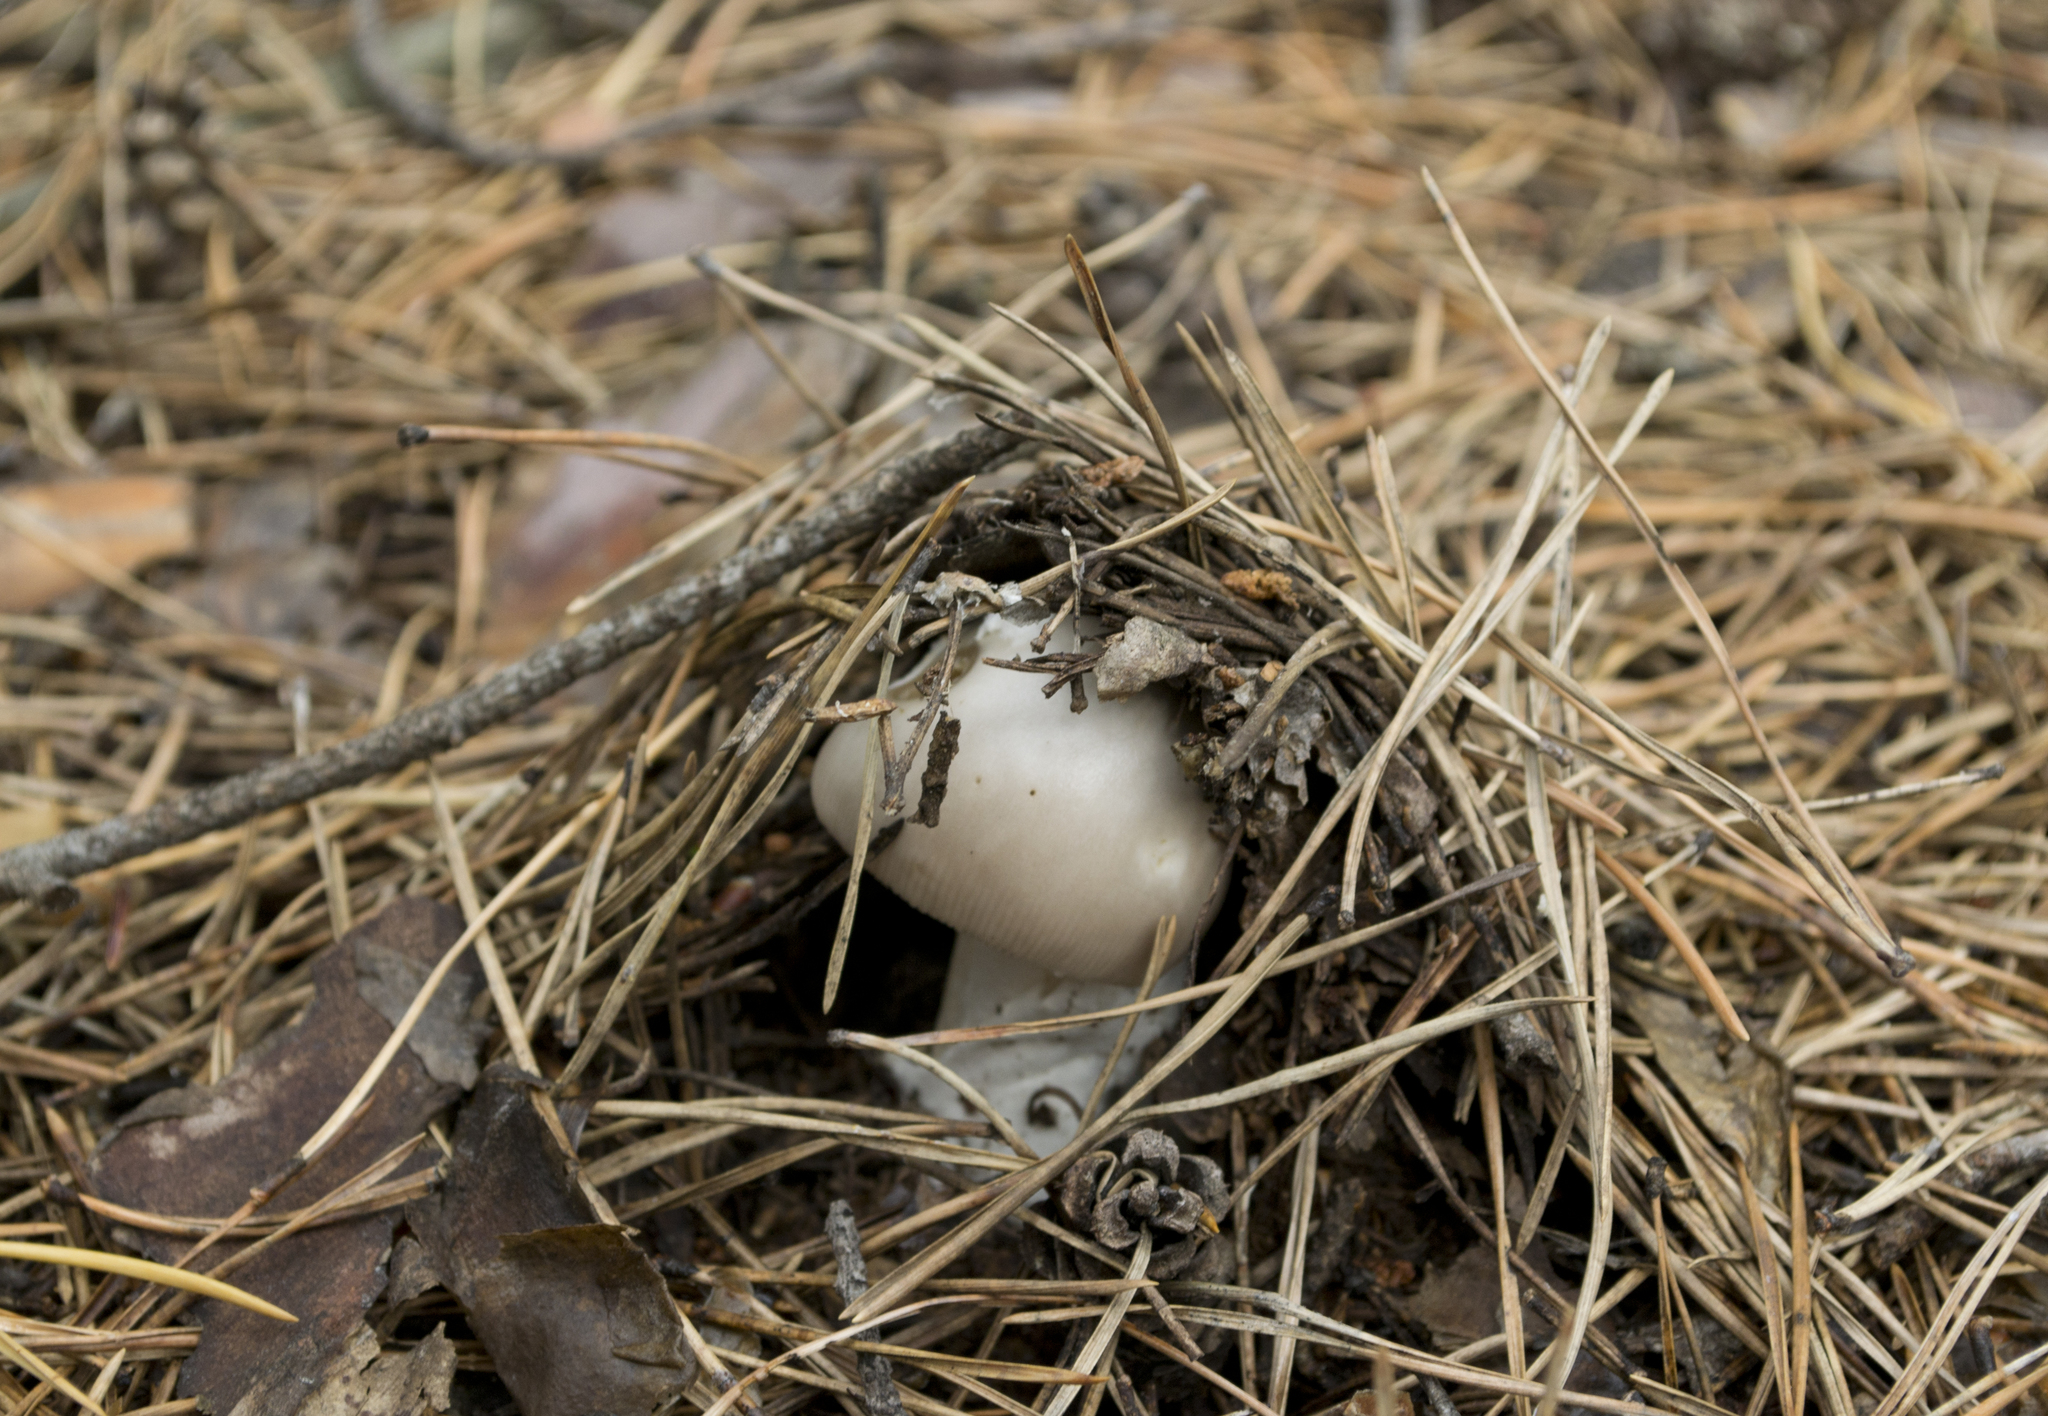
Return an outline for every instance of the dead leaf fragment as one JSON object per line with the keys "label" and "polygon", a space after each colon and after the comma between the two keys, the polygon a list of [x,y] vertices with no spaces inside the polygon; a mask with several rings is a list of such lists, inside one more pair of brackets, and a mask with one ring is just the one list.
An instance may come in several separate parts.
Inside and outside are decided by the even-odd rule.
{"label": "dead leaf fragment", "polygon": [[[711,510],[731,489],[605,458],[592,449],[534,449],[515,460],[513,476],[492,511],[489,560],[493,584],[481,648],[489,655],[510,658],[555,629],[563,608]],[[685,380],[651,390],[635,407],[591,425],[593,431],[648,432],[690,438],[773,466],[792,443],[813,435],[820,426],[786,379],[751,337],[741,331],[720,345],[699,371]],[[848,349],[841,335],[812,326],[766,321],[767,334],[820,398],[835,406],[848,399],[868,369],[867,357]],[[715,563],[739,544],[739,525],[708,535],[700,550],[662,572],[665,576]],[[671,465],[697,465],[692,458],[640,453]],[[646,593],[654,582],[635,582],[634,594]]]}
{"label": "dead leaf fragment", "polygon": [[[1374,1390],[1366,1389],[1353,1394],[1344,1408],[1344,1416],[1377,1416],[1377,1398]],[[1395,1390],[1393,1404],[1395,1416],[1413,1416],[1413,1399],[1406,1390]]]}
{"label": "dead leaf fragment", "polygon": [[1746,1044],[1734,1044],[1723,1061],[1718,1051],[1724,1036],[1717,1022],[1697,1014],[1683,999],[1650,989],[1632,986],[1616,979],[1615,998],[1649,1037],[1658,1065],[1712,1137],[1744,1156],[1759,1195],[1779,1195],[1784,1171],[1787,1097],[1785,1075]]}
{"label": "dead leaf fragment", "polygon": [[[390,1034],[390,1023],[364,997],[356,959],[365,950],[424,969],[460,935],[462,917],[449,907],[423,899],[399,899],[321,954],[312,966],[315,996],[302,1021],[267,1040],[220,1083],[160,1093],[121,1121],[99,1150],[89,1170],[93,1192],[117,1203],[156,1213],[224,1216],[235,1211],[332,1112]],[[199,1303],[202,1341],[181,1372],[179,1391],[212,1412],[248,1416],[292,1416],[326,1378],[385,1285],[385,1263],[398,1215],[393,1210],[299,1230],[233,1273],[233,1282],[299,1316],[292,1329],[218,1302]],[[443,1028],[424,1023],[381,1080],[355,1124],[279,1198],[281,1209],[312,1203],[421,1131],[429,1118],[457,1096],[458,1088],[434,1079],[415,1047],[452,1051],[456,1045]],[[448,997],[434,1015],[461,1018],[481,988],[481,969],[466,957],[441,988]],[[191,1244],[188,1238],[116,1227],[120,1240],[155,1260],[172,1261]],[[415,1153],[397,1174],[425,1168],[429,1158]]]}
{"label": "dead leaf fragment", "polygon": [[384,1297],[385,1301],[392,1304],[406,1303],[441,1284],[441,1278],[424,1248],[414,1236],[408,1234],[399,1238],[388,1261],[388,1279]]}
{"label": "dead leaf fragment", "polygon": [[1270,569],[1240,569],[1228,572],[1221,577],[1221,583],[1234,593],[1254,601],[1278,601],[1290,609],[1300,607],[1292,580],[1283,572]]}
{"label": "dead leaf fragment", "polygon": [[1099,489],[1105,489],[1132,481],[1142,472],[1145,464],[1143,457],[1129,455],[1077,469],[1075,475],[1088,484]]}
{"label": "dead leaf fragment", "polygon": [[[11,487],[0,495],[1,502],[118,570],[132,572],[156,560],[191,553],[195,542],[192,483],[181,476],[131,475],[71,479]],[[38,610],[53,600],[94,582],[83,570],[16,531],[0,525],[0,563],[7,571],[0,579],[0,612],[24,612]]]}
{"label": "dead leaf fragment", "polygon": [[[470,1005],[474,993],[443,987],[433,996],[408,1038],[408,1044],[434,1079],[466,1091],[474,1085],[479,1071],[478,1049],[490,1031],[490,1023],[470,1017]],[[396,1026],[403,1018],[437,960],[381,943],[373,934],[356,938],[352,953],[359,995],[389,1023]]]}
{"label": "dead leaf fragment", "polygon": [[1153,684],[1182,675],[1208,662],[1208,655],[1203,646],[1179,629],[1150,619],[1134,618],[1109,642],[1095,668],[1096,685],[1103,698],[1112,700],[1132,696]]}
{"label": "dead leaf fragment", "polygon": [[602,1223],[575,1179],[576,1164],[538,1109],[533,1080],[505,1063],[489,1068],[457,1123],[446,1181],[437,1193],[407,1206],[408,1219],[449,1289],[456,1295],[524,1416],[578,1416],[595,1411],[641,1416],[680,1393],[696,1373],[674,1304],[652,1264],[619,1226]]}
{"label": "dead leaf fragment", "polygon": [[[521,1389],[522,1409],[573,1411],[580,1392],[621,1386],[615,1368],[627,1363],[647,1368],[648,1383],[659,1391],[688,1378],[693,1368],[671,1303],[646,1258],[619,1226],[591,1224],[502,1236],[497,1257],[481,1262],[474,1273],[476,1303],[496,1310],[498,1332],[517,1350],[550,1354],[548,1361],[527,1361],[528,1373],[540,1377],[542,1390]],[[487,1339],[496,1357],[505,1344]]]}
{"label": "dead leaf fragment", "polygon": [[1453,1346],[1500,1332],[1500,1309],[1498,1259],[1491,1246],[1472,1245],[1446,1264],[1429,1264],[1416,1292],[1409,1297],[1405,1308],[1410,1319],[1425,1326],[1440,1345]]}
{"label": "dead leaf fragment", "polygon": [[[368,1327],[358,1327],[345,1350],[331,1363],[328,1375],[300,1407],[299,1416],[438,1416],[451,1408],[451,1383],[456,1367],[456,1350],[441,1325],[409,1351],[384,1353]],[[239,1408],[232,1416],[245,1416]]]}

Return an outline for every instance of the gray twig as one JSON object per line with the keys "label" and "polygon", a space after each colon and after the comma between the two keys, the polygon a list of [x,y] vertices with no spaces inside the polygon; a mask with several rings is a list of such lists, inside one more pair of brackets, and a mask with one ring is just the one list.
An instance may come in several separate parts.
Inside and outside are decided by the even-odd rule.
{"label": "gray twig", "polygon": [[[867,1291],[868,1282],[857,1222],[848,1201],[837,1199],[829,1208],[825,1229],[837,1263],[834,1288],[843,1303],[850,1304]],[[893,1379],[889,1358],[875,1353],[861,1353],[856,1360],[866,1407],[871,1416],[903,1416],[904,1409]]]}
{"label": "gray twig", "polygon": [[[757,120],[772,107],[817,100],[846,90],[865,78],[902,69],[933,54],[933,47],[887,39],[797,73],[771,77],[656,114],[626,126],[602,142],[560,149],[473,135],[414,88],[391,54],[384,0],[352,0],[352,52],[362,78],[388,112],[416,137],[451,150],[484,168],[553,165],[575,172],[590,172],[620,147],[638,141],[690,134],[718,125]],[[982,53],[988,58],[1024,64],[1158,40],[1170,27],[1170,16],[1163,13],[1110,23],[1082,22],[1004,37]]]}
{"label": "gray twig", "polygon": [[[1974,1194],[1985,1194],[1999,1182],[2015,1174],[2034,1171],[2048,1163],[2048,1130],[2036,1130],[1982,1147],[1957,1166],[1951,1179],[1958,1187]],[[1867,1251],[1882,1273],[1906,1256],[1918,1243],[1932,1237],[1942,1222],[1934,1211],[1917,1205],[1900,1205],[1887,1212],[1874,1226]]]}
{"label": "gray twig", "polygon": [[556,644],[546,646],[489,678],[440,701],[417,707],[378,729],[304,757],[285,760],[178,796],[137,815],[126,815],[0,853],[0,899],[32,898],[45,909],[65,908],[77,898],[68,879],[235,825],[443,752],[680,628],[730,608],[787,572],[849,538],[867,535],[959,479],[985,470],[1011,452],[1021,440],[1006,432],[978,427],[889,463],[873,475],[723,561]]}
{"label": "gray twig", "polygon": [[1429,27],[1428,0],[1389,0],[1383,81],[1385,93],[1398,95],[1406,92],[1415,51],[1423,35]]}

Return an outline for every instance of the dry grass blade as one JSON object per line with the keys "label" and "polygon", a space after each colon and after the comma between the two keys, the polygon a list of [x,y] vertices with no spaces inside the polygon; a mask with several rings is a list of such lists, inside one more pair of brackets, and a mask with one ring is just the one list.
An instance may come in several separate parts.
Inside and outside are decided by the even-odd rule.
{"label": "dry grass blade", "polygon": [[[1331,1056],[1214,1093],[1135,1109],[1131,1119],[1146,1120],[1240,1102],[1374,1062],[1383,1074],[1402,1053],[1436,1037],[1451,1034],[1475,1022],[1483,1023],[1538,1007],[1562,1007],[1589,1001],[1583,997],[1561,996],[1466,1004],[1442,1017],[1417,1023],[1395,1033]],[[1519,981],[1515,975],[1507,975],[1495,988]]]}
{"label": "dry grass blade", "polygon": [[[1136,1293],[1134,1288],[1115,1294],[1084,1344],[1075,1364],[1078,1371],[1091,1373],[1106,1365],[1114,1350],[1120,1327]],[[1150,1229],[1140,1231],[1125,1275],[1126,1281],[1134,1283],[1145,1276],[1152,1255],[1152,1243]],[[1062,1416],[1084,1389],[1080,1385],[1062,1384],[1043,1407],[1046,1416]]]}
{"label": "dry grass blade", "polygon": [[[503,961],[488,926],[480,927],[473,944],[485,973],[487,988],[515,1061],[532,1075],[539,1072],[525,1023],[506,977]],[[457,825],[438,777],[429,770],[429,781],[436,824],[466,921],[474,922],[483,909]]]}
{"label": "dry grass blade", "polygon": [[1760,810],[1756,819],[1780,841],[1781,852],[1821,889],[1841,918],[1900,975],[1912,969],[1912,962],[1878,921],[1874,911],[1813,820],[1752,709],[1716,626],[1687,577],[1671,558],[1651,519],[1595,440],[1553,376],[1535,354],[1477,258],[1442,193],[1425,170],[1424,181],[1482,291],[1588,455],[1594,459],[1609,486],[1616,491],[1711,652],[1749,730],[1786,799],[1804,829],[1804,843],[1825,869],[1827,879],[1807,864],[1807,854],[1785,841],[1770,812]]}
{"label": "dry grass blade", "polygon": [[473,919],[422,982],[417,993],[370,1065],[330,1116],[295,1152],[291,1168],[298,1170],[323,1151],[351,1121],[403,1046],[450,970],[522,886],[529,882],[567,847],[577,834],[610,805],[610,791],[595,796],[543,846]]}
{"label": "dry grass blade", "polygon": [[2022,1373],[2023,1367],[2035,1365],[2046,1352],[2037,1348],[2022,1361],[2013,1363],[2008,1370],[1986,1374],[1975,1386],[1987,1387],[2003,1379],[2006,1384],[1991,1396],[1972,1405],[1963,1405],[1954,1399],[1937,1409],[1945,1413],[1952,1409],[1966,1411],[1969,1416],[1992,1416],[2017,1402],[2038,1386],[2038,1376]]}
{"label": "dry grass blade", "polygon": [[1788,1168],[1787,1206],[1792,1287],[1790,1315],[1790,1341],[1791,1396],[1790,1409],[1803,1411],[1810,1372],[1814,1315],[1813,1308],[1812,1256],[1810,1251],[1798,1123],[1796,1117],[1790,1120],[1787,1146]]}
{"label": "dry grass blade", "polygon": [[0,1352],[16,1364],[37,1376],[46,1386],[54,1388],[68,1399],[97,1416],[106,1416],[104,1409],[93,1397],[81,1391],[62,1374],[55,1370],[39,1356],[16,1341],[12,1335],[0,1330]]}
{"label": "dry grass blade", "polygon": [[1076,352],[1028,320],[999,304],[992,304],[991,308],[1000,317],[1022,331],[1054,355],[1081,377],[1135,429],[1150,431],[1143,417],[1107,379]]}
{"label": "dry grass blade", "polygon": [[[930,1353],[889,1343],[849,1340],[843,1345],[852,1351],[886,1356],[944,1373],[958,1372],[994,1380],[1028,1383],[1063,1383],[1084,1387],[1101,1384],[1105,1379],[1077,1371],[1026,1364],[983,1360],[946,1353]],[[741,1331],[806,1341],[825,1335],[815,1330],[743,1314],[721,1312],[693,1304],[690,1316]]]}
{"label": "dry grass blade", "polygon": [[1789,1403],[1793,1387],[1783,1285],[1770,1230],[1749,1175],[1747,1157],[1737,1153],[1732,1168],[1740,1184],[1743,1204],[1748,1220],[1750,1245],[1757,1264],[1769,1339],[1772,1377],[1782,1401]]}
{"label": "dry grass blade", "polygon": [[1026,1203],[1047,1180],[1061,1173],[1100,1138],[1112,1133],[1139,1101],[1220,1030],[1264,978],[1308,930],[1309,920],[1301,916],[1277,934],[1239,975],[1217,1004],[1146,1073],[1144,1078],[1057,1153],[1002,1183],[1004,1187],[971,1219],[886,1278],[844,1313],[849,1320],[859,1319],[930,1278],[995,1225]]}
{"label": "dry grass blade", "polygon": [[[0,169],[0,1154],[3,1238],[149,1253],[263,1293],[295,1327],[70,1262],[17,1264],[0,1323],[0,1398],[10,1411],[182,1412],[262,1403],[211,1385],[236,1323],[287,1385],[457,1362],[464,1401],[506,1405],[521,1354],[429,1337],[452,1299],[366,1259],[345,1354],[272,1270],[467,1191],[410,1124],[357,1165],[341,1149],[445,1032],[418,973],[478,978],[474,1058],[538,1078],[535,1117],[577,1157],[569,1186],[651,1260],[682,1318],[650,1410],[1362,1416],[2029,1414],[2037,1387],[2048,1066],[2048,513],[2048,293],[2039,279],[2048,22],[2025,6],[1805,3],[1799,54],[1709,5],[1357,9],[1208,0],[1080,22],[1045,0],[388,4],[80,7],[25,0],[0,13],[13,123]],[[899,717],[887,695],[913,660],[945,682],[993,614],[1047,636],[1022,690],[1061,727],[1162,710],[1157,759],[1214,826],[1200,888],[1137,912],[1143,987],[1051,1009],[967,1011],[947,969],[956,934],[864,876],[931,827],[895,821],[939,711]],[[143,1126],[190,1127],[290,1062],[261,1119],[300,1162],[181,1205],[115,1191]],[[341,963],[374,973],[347,1075],[276,1043]],[[975,843],[987,873],[1069,845],[1121,893],[1120,861],[1057,790],[1028,853]],[[873,788],[863,822],[828,832],[807,787],[824,735],[839,731]],[[372,933],[392,907],[447,914],[401,978]],[[1066,1050],[1062,1088],[1002,1084],[969,1061]],[[977,721],[942,709],[960,743],[944,817],[976,790]],[[1155,919],[1206,922],[1181,974]],[[1086,909],[1083,871],[1051,865],[1032,884]]]}
{"label": "dry grass blade", "polygon": [[[1281,1248],[1281,1269],[1278,1281],[1280,1295],[1290,1302],[1300,1303],[1304,1278],[1303,1272],[1315,1194],[1316,1165],[1320,1127],[1311,1127],[1296,1151],[1293,1182],[1290,1188],[1288,1229]],[[1271,1409],[1286,1411],[1294,1370],[1297,1340],[1290,1333],[1274,1338],[1267,1401]]]}
{"label": "dry grass blade", "polygon": [[710,443],[674,435],[612,430],[509,429],[473,426],[428,424],[406,426],[399,431],[401,442],[413,445],[478,441],[497,442],[513,446],[559,446],[616,449],[632,448],[681,452],[723,465],[746,475],[744,481],[733,485],[748,485],[762,474],[756,465]]}
{"label": "dry grass blade", "polygon": [[[885,743],[885,715],[878,715],[869,722],[854,846],[850,857],[848,883],[825,977],[822,1010],[829,1013],[835,1003],[853,929],[867,856],[872,844],[876,806],[882,793]],[[894,675],[895,656],[885,648],[877,674],[877,698],[885,696]],[[900,639],[902,616],[908,600],[899,601],[890,625],[890,642]]]}
{"label": "dry grass blade", "polygon": [[[1079,1124],[1084,1127],[1096,1116],[1126,1050],[1140,1015],[1135,1010],[1127,1015],[1103,1063],[1101,1071],[1081,1110]],[[1138,988],[1134,1006],[1143,1004],[1150,998],[1171,953],[1178,925],[1177,918],[1169,915],[1161,918],[1155,930],[1152,946]]]}
{"label": "dry grass blade", "polygon": [[[1165,424],[1138,375],[1130,363],[1108,315],[1094,273],[1080,246],[1070,234],[1063,243],[1066,258],[1098,336],[1115,359],[1132,401],[1154,443],[1161,464],[1173,482],[1183,510],[1189,508],[1191,501],[1182,465]],[[1189,534],[1190,553],[1198,564],[1206,564],[1198,530],[1191,526]]]}
{"label": "dry grass blade", "polygon": [[1934,1378],[1936,1369],[1963,1336],[1963,1326],[1969,1313],[1974,1311],[2048,1194],[2048,1178],[2035,1184],[2009,1211],[1954,1282],[1945,1301],[1931,1319],[1924,1339],[1917,1344],[1902,1376],[1877,1408],[1877,1416],[1892,1416],[1916,1400]]}
{"label": "dry grass blade", "polygon": [[954,1298],[932,1298],[855,1322],[835,1332],[830,1332],[779,1355],[751,1371],[704,1409],[704,1416],[722,1416],[748,1395],[750,1387],[766,1376],[788,1363],[804,1359],[849,1341],[861,1332],[902,1319],[929,1308],[962,1301]]}
{"label": "dry grass blade", "polygon": [[113,1273],[218,1300],[285,1322],[297,1322],[295,1317],[270,1303],[222,1281],[147,1260],[70,1246],[37,1244],[13,1240],[0,1240],[0,1257],[22,1262],[62,1264],[94,1271]]}
{"label": "dry grass blade", "polygon": [[1636,902],[1674,948],[1690,973],[1705,994],[1717,1017],[1732,1037],[1741,1042],[1749,1042],[1749,1034],[1721,985],[1683,928],[1633,871],[1603,848],[1595,847],[1595,857],[1601,866]]}
{"label": "dry grass blade", "polygon": [[971,1083],[937,1059],[899,1040],[883,1038],[856,1032],[841,1030],[831,1036],[835,1044],[869,1048],[898,1057],[929,1072],[954,1091],[968,1105],[987,1118],[999,1137],[1017,1155],[1029,1160],[1037,1160],[1037,1154],[1017,1132],[1013,1124]]}

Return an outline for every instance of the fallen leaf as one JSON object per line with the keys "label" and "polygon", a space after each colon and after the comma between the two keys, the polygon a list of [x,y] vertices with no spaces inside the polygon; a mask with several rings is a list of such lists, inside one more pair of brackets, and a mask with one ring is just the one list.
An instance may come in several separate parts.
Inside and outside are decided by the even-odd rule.
{"label": "fallen leaf", "polygon": [[352,591],[358,571],[354,554],[319,538],[321,486],[313,474],[279,474],[254,481],[231,480],[206,489],[197,568],[171,587],[174,594],[230,630],[253,637],[334,647],[344,644],[376,617]]}
{"label": "fallen leaf", "polygon": [[1784,1075],[1746,1044],[1734,1044],[1723,1061],[1718,1049],[1725,1035],[1715,1019],[1695,1013],[1683,999],[1653,990],[1615,981],[1615,998],[1648,1036],[1659,1067],[1711,1136],[1745,1157],[1758,1194],[1770,1201],[1780,1194],[1785,1162],[1787,1092]]}
{"label": "fallen leaf", "polygon": [[490,1067],[457,1122],[445,1181],[437,1192],[407,1206],[408,1220],[449,1290],[457,1297],[524,1416],[584,1416],[592,1411],[641,1416],[682,1392],[696,1372],[675,1305],[657,1271],[620,1226],[604,1223],[576,1180],[576,1162],[537,1108],[550,1104],[534,1095],[536,1080],[501,1062]]}
{"label": "fallen leaf", "polygon": [[753,1285],[745,1278],[721,1274],[712,1282],[704,1306],[708,1317],[701,1323],[701,1333],[711,1345],[757,1357],[763,1349],[762,1336],[757,1332],[727,1327],[709,1319],[711,1313],[752,1314]]}
{"label": "fallen leaf", "polygon": [[1422,1280],[1405,1304],[1408,1317],[1428,1328],[1436,1343],[1449,1347],[1496,1334],[1501,1330],[1498,1258],[1492,1246],[1475,1244],[1462,1251],[1449,1264],[1428,1263]]}
{"label": "fallen leaf", "polygon": [[1104,699],[1117,699],[1131,696],[1157,682],[1177,677],[1210,661],[1205,648],[1179,629],[1150,619],[1134,618],[1108,644],[1095,668],[1096,686]]}
{"label": "fallen leaf", "polygon": [[[385,1353],[368,1327],[358,1327],[341,1353],[336,1355],[326,1376],[299,1409],[299,1416],[437,1416],[450,1410],[452,1380],[456,1366],[456,1350],[441,1325],[409,1351]],[[240,1407],[229,1416],[247,1416]]]}
{"label": "fallen leaf", "polygon": [[[423,972],[460,935],[462,916],[428,899],[399,899],[328,949],[312,965],[315,998],[300,1023],[273,1036],[243,1059],[224,1081],[157,1094],[121,1121],[98,1150],[89,1174],[96,1195],[136,1209],[168,1215],[228,1216],[246,1201],[250,1189],[274,1177],[299,1143],[321,1126],[390,1035],[390,1022],[366,997],[360,958],[402,959]],[[365,1311],[384,1289],[396,1209],[298,1231],[232,1272],[232,1282],[287,1309],[302,1321],[290,1328],[218,1302],[200,1302],[201,1343],[183,1368],[178,1389],[210,1411],[238,1416],[291,1416],[344,1352]],[[481,968],[466,955],[441,988],[445,996],[389,1068],[353,1126],[278,1198],[278,1209],[314,1202],[419,1132],[460,1088],[434,1077],[419,1050],[452,1054],[470,1002],[481,990]],[[162,1262],[182,1255],[191,1238],[115,1225],[115,1236],[130,1247]],[[409,1158],[396,1174],[416,1172],[431,1163],[432,1149]],[[241,1246],[223,1242],[215,1253],[231,1253]]]}
{"label": "fallen leaf", "polygon": [[[730,486],[693,482],[580,450],[541,447],[520,456],[493,511],[488,562],[494,582],[480,647],[493,658],[513,658],[556,629],[564,607],[708,512],[730,493]],[[753,339],[743,332],[730,336],[689,379],[651,392],[628,414],[591,423],[594,431],[648,432],[694,439],[772,469],[789,451],[822,435],[823,426]],[[830,405],[843,404],[870,368],[874,357],[831,330],[783,321],[763,321],[763,328],[817,396]],[[737,524],[711,536],[691,555],[668,567],[670,577],[715,562],[735,548],[744,528]],[[631,449],[631,454],[678,466],[696,465],[696,458]],[[621,595],[638,598],[665,582],[645,578],[622,590]]]}
{"label": "fallen leaf", "polygon": [[[24,514],[117,569],[132,572],[156,560],[191,553],[195,544],[192,483],[184,477],[140,474],[77,478],[13,486],[0,495],[9,510]],[[84,571],[6,526],[0,526],[0,563],[7,571],[0,579],[0,612],[37,611],[56,598],[94,583]]]}
{"label": "fallen leaf", "polygon": [[383,1300],[392,1304],[406,1303],[441,1284],[441,1278],[425,1248],[414,1236],[407,1234],[399,1237],[388,1262],[388,1280]]}
{"label": "fallen leaf", "polygon": [[[432,1079],[467,1091],[474,1085],[479,1072],[478,1049],[491,1030],[491,1023],[470,1016],[473,993],[443,987],[432,997],[407,1040]],[[354,938],[352,953],[359,996],[394,1027],[402,1020],[439,956],[424,957],[402,946],[396,947],[372,934]]]}

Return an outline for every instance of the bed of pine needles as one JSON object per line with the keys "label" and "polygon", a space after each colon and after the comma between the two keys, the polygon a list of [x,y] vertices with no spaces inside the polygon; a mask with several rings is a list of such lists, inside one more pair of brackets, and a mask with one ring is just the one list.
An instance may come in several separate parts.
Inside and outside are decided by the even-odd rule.
{"label": "bed of pine needles", "polygon": [[[0,831],[21,851],[358,738],[834,509],[920,449],[983,448],[975,480],[896,507],[517,711],[325,792],[121,847],[71,883],[0,905],[0,1237],[125,1255],[143,1231],[230,1246],[321,1209],[414,1216],[463,1142],[443,1114],[413,1164],[283,1188],[273,1207],[138,1215],[95,1189],[117,1122],[159,1093],[219,1082],[302,1019],[333,942],[407,896],[452,905],[478,958],[481,1054],[531,1073],[585,1203],[656,1260],[691,1348],[664,1406],[689,1411],[1503,1413],[1553,1410],[2039,1416],[2048,1329],[2048,553],[2047,26],[2021,5],[1825,5],[1805,53],[1708,44],[1712,2],[1349,6],[1204,0],[1128,12],[1041,0],[312,4],[24,0],[0,12],[0,557],[38,556],[72,587],[0,615]],[[950,935],[861,877],[812,817],[804,777],[823,730],[877,688],[878,649],[922,654],[978,612],[966,575],[1115,632],[1148,620],[1191,653],[1162,685],[1189,705],[1181,762],[1212,800],[1232,864],[1200,951],[1153,988],[1188,1000],[1185,1024],[1056,1156],[1018,1155],[981,1123],[904,1112],[873,1051],[931,1028]],[[207,1334],[172,1290],[11,1247],[0,1261],[0,1400],[8,1411],[183,1412]],[[1212,1265],[1148,1282],[1151,1243],[1107,1249],[1058,1204],[1071,1165],[1149,1129],[1219,1168]],[[501,1365],[447,1286],[399,1287],[397,1256],[355,1365],[452,1349],[453,1381],[352,1409],[512,1411]],[[519,491],[590,429],[576,476],[659,475],[646,526],[598,525],[556,599],[523,595],[516,547],[549,513]],[[53,484],[173,501],[200,531],[165,556],[128,563],[29,495]],[[625,195],[745,210],[686,251],[618,234]],[[691,435],[618,436],[744,358],[766,371]],[[273,1140],[303,1159],[347,1131],[373,1075],[336,1110]],[[1046,668],[1053,713],[1085,691],[1100,641]]]}

